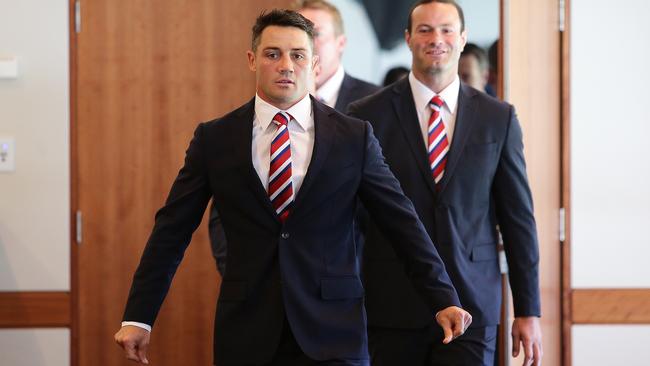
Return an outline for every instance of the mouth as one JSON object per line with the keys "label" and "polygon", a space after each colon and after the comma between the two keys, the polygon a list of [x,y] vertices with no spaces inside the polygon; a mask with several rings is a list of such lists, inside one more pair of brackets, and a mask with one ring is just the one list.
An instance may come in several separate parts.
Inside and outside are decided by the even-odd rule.
{"label": "mouth", "polygon": [[293,85],[295,83],[292,80],[288,79],[279,79],[281,80],[277,80],[275,83],[280,85],[283,86]]}
{"label": "mouth", "polygon": [[426,51],[427,56],[428,55],[435,56],[435,57],[444,55],[446,52],[445,50],[441,49],[433,49]]}

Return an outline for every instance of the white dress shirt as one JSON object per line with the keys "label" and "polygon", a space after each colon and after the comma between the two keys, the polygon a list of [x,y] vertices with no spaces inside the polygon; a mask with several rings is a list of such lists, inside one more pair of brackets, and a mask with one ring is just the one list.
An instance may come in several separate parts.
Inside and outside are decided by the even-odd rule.
{"label": "white dress shirt", "polygon": [[[304,98],[285,111],[293,117],[288,124],[292,163],[292,181],[294,193],[294,198],[301,186],[310,163],[315,139],[314,117],[310,98],[308,93]],[[270,163],[270,153],[271,143],[277,129],[276,125],[272,121],[273,117],[281,110],[265,101],[256,94],[255,103],[255,113],[252,132],[252,163],[264,188],[268,191],[268,186]],[[131,325],[146,329],[151,332],[151,326],[147,324],[133,321],[122,321],[121,326]]]}
{"label": "white dress shirt", "polygon": [[[408,77],[416,108],[419,123],[421,128],[421,131],[424,141],[426,147],[428,143],[428,122],[433,110],[429,107],[429,103],[436,93],[430,89],[416,78],[411,70]],[[445,126],[447,137],[450,144],[452,140],[456,119],[458,99],[460,87],[460,81],[457,74],[453,81],[438,94],[444,102],[442,109],[442,119]]]}
{"label": "white dress shirt", "polygon": [[334,75],[327,80],[321,87],[316,90],[316,97],[330,107],[334,108],[339,95],[339,93],[345,74],[344,70],[342,65],[340,65]]}
{"label": "white dress shirt", "polygon": [[[292,179],[294,198],[301,186],[310,163],[315,138],[314,121],[311,102],[308,94],[285,112],[294,117],[288,124],[290,138]],[[273,117],[281,110],[256,96],[255,101],[255,115],[253,123],[252,140],[252,163],[263,185],[268,191],[268,186],[270,163],[270,153],[271,143],[278,127],[272,121]]]}

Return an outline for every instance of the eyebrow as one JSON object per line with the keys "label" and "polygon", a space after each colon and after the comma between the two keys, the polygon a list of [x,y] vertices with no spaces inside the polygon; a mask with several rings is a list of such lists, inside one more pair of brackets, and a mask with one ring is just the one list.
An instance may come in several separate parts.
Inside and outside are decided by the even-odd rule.
{"label": "eyebrow", "polygon": [[[266,47],[262,50],[265,51],[281,51],[281,48],[279,47]],[[308,51],[306,50],[308,49],[300,47],[302,48],[293,48],[289,51],[295,52],[296,51]]]}

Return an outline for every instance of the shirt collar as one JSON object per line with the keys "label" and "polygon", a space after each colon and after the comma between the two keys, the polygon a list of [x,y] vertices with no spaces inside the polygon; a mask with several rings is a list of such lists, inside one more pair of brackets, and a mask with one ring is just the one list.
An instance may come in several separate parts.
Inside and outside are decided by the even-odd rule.
{"label": "shirt collar", "polygon": [[337,71],[316,91],[316,95],[320,98],[326,101],[329,101],[335,97],[338,93],[342,84],[345,74],[344,70],[342,65],[339,65]]}
{"label": "shirt collar", "polygon": [[[313,124],[311,99],[307,93],[301,100],[285,111],[291,115],[303,131],[307,131]],[[264,100],[256,94],[255,101],[255,113],[256,119],[262,128],[262,130],[266,130],[271,123],[273,118],[278,112],[282,111]]]}
{"label": "shirt collar", "polygon": [[[436,93],[417,79],[411,70],[408,76],[416,107],[418,111],[423,111],[428,107],[429,103]],[[458,75],[456,75],[453,81],[438,94],[443,100],[446,107],[450,113],[454,113],[458,101],[460,86],[460,81]]]}

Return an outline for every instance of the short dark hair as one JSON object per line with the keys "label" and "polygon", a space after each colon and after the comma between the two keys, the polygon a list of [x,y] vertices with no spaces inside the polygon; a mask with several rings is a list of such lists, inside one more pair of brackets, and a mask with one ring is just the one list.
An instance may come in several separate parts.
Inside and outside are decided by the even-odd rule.
{"label": "short dark hair", "polygon": [[252,29],[252,50],[255,52],[260,42],[261,35],[264,29],[269,26],[295,27],[307,33],[310,43],[313,48],[314,28],[314,24],[299,13],[291,10],[283,9],[274,9],[269,12],[262,12],[258,17]]}
{"label": "short dark hair", "polygon": [[453,5],[456,9],[458,13],[461,25],[461,32],[465,30],[465,23],[464,14],[462,9],[460,5],[455,2],[457,1],[451,0],[420,0],[414,4],[411,8],[409,12],[406,31],[411,33],[412,21],[412,15],[415,8],[421,5],[432,3],[440,3]]}
{"label": "short dark hair", "polygon": [[480,68],[484,71],[489,69],[490,64],[489,63],[487,53],[484,49],[477,45],[473,43],[467,43],[464,48],[460,56],[460,57],[467,56],[473,56],[476,58]]}

